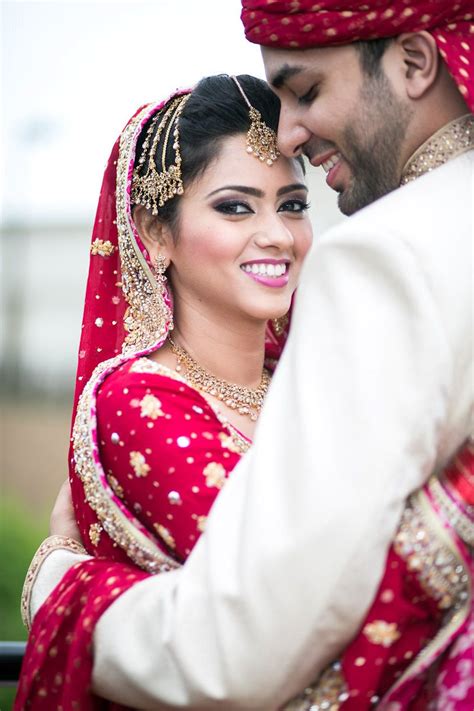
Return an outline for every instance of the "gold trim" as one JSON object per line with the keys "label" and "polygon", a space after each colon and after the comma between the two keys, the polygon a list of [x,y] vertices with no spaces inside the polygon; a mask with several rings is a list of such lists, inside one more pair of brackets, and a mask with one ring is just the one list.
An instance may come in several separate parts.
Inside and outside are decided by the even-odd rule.
{"label": "gold trim", "polygon": [[21,611],[21,617],[24,625],[30,631],[32,622],[31,615],[31,602],[32,592],[41,567],[48,556],[53,552],[57,550],[65,550],[73,553],[87,555],[85,548],[76,540],[69,537],[53,535],[47,538],[41,543],[32,560],[27,571],[22,590],[20,607]]}
{"label": "gold trim", "polygon": [[161,347],[172,315],[165,302],[163,293],[137,244],[129,207],[130,169],[134,154],[136,138],[142,124],[158,107],[149,104],[133,118],[122,133],[117,168],[116,196],[117,208],[117,225],[122,274],[122,288],[129,307],[124,323],[128,333],[121,354],[99,364],[94,371],[79,399],[73,431],[73,446],[76,472],[82,482],[87,502],[96,514],[104,530],[127,554],[132,561],[149,572],[155,573],[178,568],[179,564],[160,549],[154,538],[137,519],[130,518],[124,513],[125,509],[108,482],[100,462],[95,438],[97,423],[95,410],[97,389],[109,373],[131,358]]}
{"label": "gold trim", "polygon": [[324,709],[328,711],[338,711],[343,703],[349,699],[349,694],[341,666],[340,662],[335,662],[328,667],[320,676],[316,685],[308,687],[300,694],[283,707],[281,711],[316,711]]}
{"label": "gold trim", "polygon": [[[423,489],[410,496],[409,503],[404,513],[412,511],[422,524],[420,528],[430,539],[438,544],[434,559],[426,559],[424,564],[434,566],[438,565],[446,578],[453,577],[450,581],[454,593],[451,606],[446,610],[444,619],[441,628],[434,637],[419,653],[392,687],[388,690],[381,703],[389,702],[391,697],[402,684],[421,673],[430,658],[435,659],[466,620],[469,614],[472,600],[472,582],[469,567],[459,550],[434,511],[428,496]],[[418,578],[431,597],[440,598],[433,595],[433,589],[428,577],[421,577],[426,570],[419,573]],[[455,565],[449,563],[449,559],[454,560]],[[407,560],[408,555],[399,554]],[[458,580],[453,580],[456,575]],[[443,556],[448,559],[443,560]]]}
{"label": "gold trim", "polygon": [[406,164],[402,172],[401,185],[406,184],[442,165],[448,161],[474,148],[474,114],[467,114],[455,119],[441,128],[419,147]]}
{"label": "gold trim", "polygon": [[430,492],[434,499],[441,509],[449,522],[461,539],[470,546],[474,546],[474,522],[465,514],[461,511],[460,507],[453,502],[442,486],[438,479],[432,478],[428,485]]}

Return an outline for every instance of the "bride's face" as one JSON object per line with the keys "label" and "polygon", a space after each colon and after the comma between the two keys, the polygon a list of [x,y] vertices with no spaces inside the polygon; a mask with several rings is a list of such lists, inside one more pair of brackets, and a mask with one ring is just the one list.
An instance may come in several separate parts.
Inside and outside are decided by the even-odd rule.
{"label": "bride's face", "polygon": [[289,309],[292,295],[297,285],[302,263],[312,241],[312,230],[307,211],[307,190],[302,169],[298,162],[282,156],[270,167],[247,152],[244,134],[225,139],[217,158],[186,190],[180,202],[178,220],[174,241],[168,240],[170,264],[169,274],[176,304],[182,302],[225,319],[266,320],[284,315]]}

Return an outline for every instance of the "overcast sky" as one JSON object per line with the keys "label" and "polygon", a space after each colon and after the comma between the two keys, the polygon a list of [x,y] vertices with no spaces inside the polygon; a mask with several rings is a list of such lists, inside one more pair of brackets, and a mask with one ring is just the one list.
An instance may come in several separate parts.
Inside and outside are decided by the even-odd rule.
{"label": "overcast sky", "polygon": [[93,217],[104,165],[116,137],[125,123],[140,104],[163,98],[175,88],[191,85],[203,75],[224,72],[253,74],[264,78],[259,48],[246,42],[240,20],[240,0],[131,0],[119,2],[115,0],[1,0],[1,141],[3,196],[3,221],[30,224],[38,222],[90,221]]}

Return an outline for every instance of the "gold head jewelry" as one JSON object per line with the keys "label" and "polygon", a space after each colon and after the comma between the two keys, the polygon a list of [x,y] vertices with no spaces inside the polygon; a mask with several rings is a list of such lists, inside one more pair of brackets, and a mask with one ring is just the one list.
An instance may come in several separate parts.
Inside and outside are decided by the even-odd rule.
{"label": "gold head jewelry", "polygon": [[[183,194],[183,185],[181,171],[181,159],[179,137],[179,119],[190,94],[184,94],[171,101],[165,111],[159,111],[152,120],[147,130],[138,164],[133,173],[131,193],[131,203],[142,205],[151,210],[153,215],[158,215],[158,209],[174,196]],[[170,135],[173,128],[173,142],[172,146],[175,152],[174,163],[166,167],[166,156]],[[163,132],[165,132],[161,153],[161,171],[157,170],[155,159],[156,151]],[[147,171],[141,175],[144,163]],[[150,141],[154,132],[154,136],[150,146]]]}
{"label": "gold head jewelry", "polygon": [[250,127],[247,133],[247,151],[263,162],[264,161],[270,166],[276,161],[280,154],[277,145],[277,137],[275,131],[265,124],[259,111],[252,106],[236,76],[231,76],[249,109]]}
{"label": "gold head jewelry", "polygon": [[263,368],[261,382],[257,388],[250,388],[230,383],[222,379],[217,378],[201,367],[183,347],[175,343],[168,334],[168,339],[172,351],[177,359],[176,371],[180,372],[185,367],[185,379],[196,389],[216,397],[233,410],[237,410],[239,414],[249,416],[252,421],[256,421],[263,404],[271,379],[269,373]]}

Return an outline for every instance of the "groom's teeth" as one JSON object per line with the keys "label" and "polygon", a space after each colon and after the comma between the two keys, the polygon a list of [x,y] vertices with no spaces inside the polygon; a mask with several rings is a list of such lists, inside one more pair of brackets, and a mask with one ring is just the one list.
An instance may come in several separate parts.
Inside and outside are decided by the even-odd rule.
{"label": "groom's teeth", "polygon": [[325,172],[328,173],[330,169],[336,165],[339,161],[341,158],[341,154],[337,153],[330,158],[326,161],[322,163],[322,166]]}
{"label": "groom's teeth", "polygon": [[259,264],[253,263],[255,264],[245,264],[241,267],[246,273],[250,273],[261,276],[270,277],[279,277],[286,273],[287,269],[287,264],[265,264],[261,263]]}

